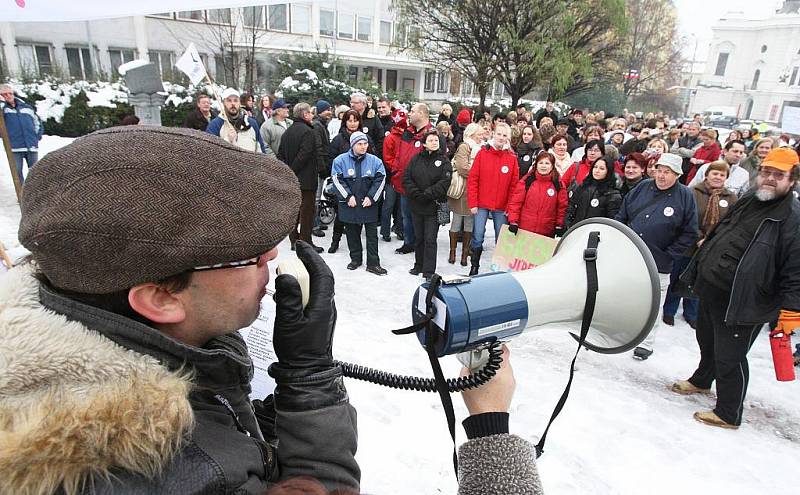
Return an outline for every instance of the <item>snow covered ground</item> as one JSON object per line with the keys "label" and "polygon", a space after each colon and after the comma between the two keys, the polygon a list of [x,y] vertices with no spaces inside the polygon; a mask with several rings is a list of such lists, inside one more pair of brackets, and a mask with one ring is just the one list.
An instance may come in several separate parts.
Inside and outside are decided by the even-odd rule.
{"label": "snow covered ground", "polygon": [[[744,424],[737,432],[703,426],[692,419],[692,412],[714,406],[711,398],[678,396],[667,389],[675,379],[688,378],[699,358],[693,332],[679,316],[675,326],[661,329],[654,354],[647,362],[634,361],[629,354],[608,356],[581,352],[569,402],[549,433],[546,451],[538,463],[547,494],[794,494],[800,492],[797,462],[800,452],[800,382],[780,383],[775,380],[765,331],[750,353],[751,384],[747,399]],[[352,402],[359,411],[359,459],[363,474],[363,492],[375,494],[451,494],[457,490],[450,457],[452,447],[438,395],[406,391],[397,391],[351,380],[347,382]],[[414,336],[393,336],[389,330],[410,324],[412,295],[422,279],[408,274],[413,255],[397,255],[392,252],[401,244],[393,238],[392,242],[379,241],[381,261],[390,274],[380,278],[362,270],[351,272],[344,268],[348,261],[346,242],[337,254],[323,254],[336,274],[339,317],[334,346],[336,358],[406,374],[430,376],[426,355]],[[563,330],[545,328],[525,334],[510,343],[517,387],[511,412],[511,431],[536,443],[567,380],[568,366],[576,344]],[[17,239],[19,212],[4,157],[0,175],[0,238],[15,256],[24,253]],[[439,236],[439,273],[466,273],[463,267],[446,264],[447,235],[443,230]],[[43,154],[66,144],[71,140],[47,136],[42,143]],[[446,375],[456,375],[460,367],[453,357],[443,360]],[[457,417],[467,417],[464,406],[456,397]],[[287,240],[281,246],[281,256],[291,256]],[[314,240],[327,249],[331,235]],[[489,238],[485,258],[490,258],[493,239]],[[463,430],[459,428],[459,443],[464,440]]]}

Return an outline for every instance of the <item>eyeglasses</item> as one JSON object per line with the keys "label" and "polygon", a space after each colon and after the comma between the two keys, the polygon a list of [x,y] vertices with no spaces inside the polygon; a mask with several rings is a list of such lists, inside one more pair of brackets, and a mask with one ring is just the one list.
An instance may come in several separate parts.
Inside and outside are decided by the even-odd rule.
{"label": "eyeglasses", "polygon": [[782,180],[788,176],[790,172],[786,172],[778,170],[769,170],[761,167],[758,171],[759,176],[764,179],[768,179],[771,177],[778,181]]}
{"label": "eyeglasses", "polygon": [[221,263],[215,264],[214,265],[200,266],[192,268],[191,271],[205,271],[221,269],[234,268],[240,268],[259,264],[261,256],[257,257],[240,261]]}

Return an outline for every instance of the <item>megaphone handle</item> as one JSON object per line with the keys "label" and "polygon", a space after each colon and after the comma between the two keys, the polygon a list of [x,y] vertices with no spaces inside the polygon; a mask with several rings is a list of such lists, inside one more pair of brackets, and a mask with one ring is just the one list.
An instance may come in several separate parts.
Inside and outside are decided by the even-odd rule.
{"label": "megaphone handle", "polygon": [[487,349],[477,349],[475,350],[458,353],[456,357],[460,362],[472,372],[479,370],[488,362],[490,354]]}

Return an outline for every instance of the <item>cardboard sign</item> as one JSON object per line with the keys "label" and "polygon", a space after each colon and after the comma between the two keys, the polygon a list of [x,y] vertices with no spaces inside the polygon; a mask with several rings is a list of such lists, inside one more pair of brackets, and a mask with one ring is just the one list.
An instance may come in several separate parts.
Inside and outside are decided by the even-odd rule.
{"label": "cardboard sign", "polygon": [[495,271],[520,271],[530,269],[542,264],[552,258],[557,243],[555,239],[519,229],[515,235],[509,231],[507,225],[503,225],[500,234],[491,262],[490,270]]}

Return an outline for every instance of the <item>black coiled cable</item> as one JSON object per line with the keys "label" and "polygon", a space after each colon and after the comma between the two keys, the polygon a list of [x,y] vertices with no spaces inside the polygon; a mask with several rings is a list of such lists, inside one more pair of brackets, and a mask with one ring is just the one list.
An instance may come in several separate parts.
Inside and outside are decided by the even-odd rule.
{"label": "black coiled cable", "polygon": [[[399,375],[354,364],[338,361],[335,363],[342,367],[344,376],[392,388],[407,390],[413,390],[425,392],[438,392],[433,378],[427,378]],[[480,370],[467,376],[447,380],[448,392],[453,393],[476,388],[487,382],[496,375],[501,366],[503,352],[500,342],[492,344],[488,349],[489,355],[488,361]]]}

